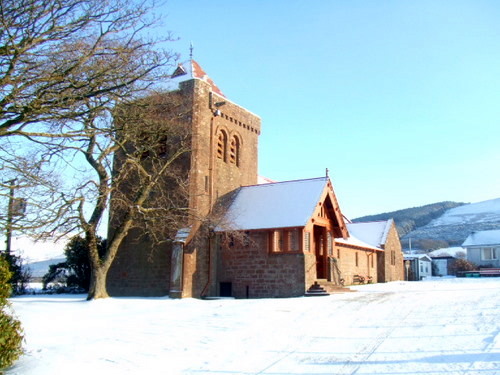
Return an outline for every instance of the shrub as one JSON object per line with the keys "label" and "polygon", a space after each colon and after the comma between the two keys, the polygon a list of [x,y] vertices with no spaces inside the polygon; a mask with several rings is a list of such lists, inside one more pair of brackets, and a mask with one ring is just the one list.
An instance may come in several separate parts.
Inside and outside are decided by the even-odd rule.
{"label": "shrub", "polygon": [[[68,243],[65,248],[66,261],[61,263],[49,266],[49,272],[43,276],[43,288],[47,290],[48,284],[55,281],[66,284],[67,287],[74,289],[80,289],[80,292],[89,290],[91,270],[89,256],[89,249],[87,241],[83,238],[79,236],[74,236]],[[104,253],[106,246],[106,240],[99,238],[98,251],[100,256]]]}
{"label": "shrub", "polygon": [[21,324],[17,319],[10,315],[10,305],[7,299],[10,296],[11,290],[9,283],[11,277],[11,273],[9,268],[9,264],[4,255],[0,256],[0,371],[10,366],[20,357],[23,352],[22,347],[23,334]]}
{"label": "shrub", "polygon": [[62,283],[66,284],[67,275],[68,271],[68,266],[67,262],[63,262],[59,263],[50,265],[47,273],[43,276],[42,281],[43,285],[43,289],[46,290],[49,288],[49,283]]}
{"label": "shrub", "polygon": [[11,286],[11,293],[15,295],[20,295],[25,293],[29,282],[31,277],[30,271],[22,266],[22,257],[11,254],[4,254],[3,256],[8,263],[11,274],[9,282]]}
{"label": "shrub", "polygon": [[455,271],[459,272],[462,271],[473,271],[478,269],[477,265],[465,259],[457,259],[453,267],[454,267]]}

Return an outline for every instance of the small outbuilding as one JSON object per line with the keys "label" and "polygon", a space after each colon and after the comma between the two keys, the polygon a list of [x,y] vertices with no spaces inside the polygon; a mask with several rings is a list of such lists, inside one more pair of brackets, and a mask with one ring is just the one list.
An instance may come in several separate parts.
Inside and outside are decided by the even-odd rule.
{"label": "small outbuilding", "polygon": [[426,254],[414,254],[410,255],[404,255],[405,262],[408,266],[406,272],[405,279],[409,281],[418,281],[422,280],[426,277],[432,276],[432,259]]}
{"label": "small outbuilding", "polygon": [[445,276],[456,275],[455,265],[457,258],[447,255],[449,256],[431,256],[432,262],[432,272],[433,276]]}

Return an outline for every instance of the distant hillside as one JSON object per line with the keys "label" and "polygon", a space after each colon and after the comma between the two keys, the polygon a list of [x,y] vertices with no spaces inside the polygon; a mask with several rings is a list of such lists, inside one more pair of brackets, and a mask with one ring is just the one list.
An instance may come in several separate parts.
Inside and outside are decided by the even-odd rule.
{"label": "distant hillside", "polygon": [[460,246],[468,235],[474,231],[496,229],[500,229],[500,198],[471,204],[452,202],[443,202],[376,215],[366,216],[352,221],[368,221],[394,219],[404,248],[408,248],[410,241],[413,249],[427,250],[452,246]]}
{"label": "distant hillside", "polygon": [[418,227],[401,238],[404,245],[406,245],[410,238],[413,243],[424,249],[434,247],[431,241],[441,241],[443,247],[448,246],[460,246],[470,233],[476,231],[500,229],[500,198],[461,206],[449,210],[423,227]]}
{"label": "distant hillside", "polygon": [[418,207],[409,208],[375,215],[366,216],[354,219],[353,222],[361,222],[394,219],[400,236],[401,237],[419,227],[423,227],[435,219],[439,217],[449,209],[461,206],[465,204],[456,202],[447,201],[441,202]]}

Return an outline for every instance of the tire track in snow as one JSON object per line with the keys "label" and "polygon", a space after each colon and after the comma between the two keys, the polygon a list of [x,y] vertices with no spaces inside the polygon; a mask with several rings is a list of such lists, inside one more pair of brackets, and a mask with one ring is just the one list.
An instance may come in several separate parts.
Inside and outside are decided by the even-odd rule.
{"label": "tire track in snow", "polygon": [[[397,295],[392,292],[371,292],[369,293],[358,293],[350,295],[346,295],[345,299],[339,300],[332,299],[332,311],[341,311],[348,305],[350,310],[356,310],[358,313],[349,317],[345,316],[342,322],[351,327],[356,327],[356,322],[368,315],[374,304],[378,305],[386,303]],[[311,328],[304,325],[304,319],[311,316],[316,316],[319,321],[325,318],[322,314],[329,314],[329,311],[316,311],[314,306],[305,311],[294,319],[294,322],[302,326],[301,330],[297,332],[298,340],[293,340],[296,344],[288,350],[280,353],[279,357],[274,360],[259,371],[254,374],[261,375],[266,373],[294,354],[301,353],[301,357],[296,357],[296,362],[303,363],[304,359],[303,355],[307,352],[305,348],[313,347],[318,337],[311,338],[309,335]],[[353,354],[357,358],[343,361],[344,363],[337,373],[346,374],[355,374],[362,365],[385,341],[396,329],[400,327],[399,323],[405,321],[412,311],[413,306],[396,320],[391,318],[391,322],[397,322],[380,334],[375,339],[371,338],[369,343]]]}
{"label": "tire track in snow", "polygon": [[[363,347],[355,356],[360,356],[352,360],[347,360],[345,364],[340,369],[338,373],[343,374],[348,374],[352,375],[356,374],[363,364],[370,359],[370,358],[377,350],[409,317],[412,314],[414,305],[412,304],[402,315],[398,315],[398,319],[392,319],[398,324],[394,324],[375,337],[374,341],[371,342]],[[381,303],[386,302],[393,293],[374,293],[371,297],[360,301],[364,303],[371,302]],[[382,294],[384,298],[379,298]]]}

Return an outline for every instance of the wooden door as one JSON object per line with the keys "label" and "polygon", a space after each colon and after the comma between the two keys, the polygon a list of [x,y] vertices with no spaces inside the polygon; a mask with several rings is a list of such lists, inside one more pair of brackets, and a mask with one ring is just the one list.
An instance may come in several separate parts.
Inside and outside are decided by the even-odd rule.
{"label": "wooden door", "polygon": [[326,232],[326,228],[315,226],[314,229],[314,243],[315,249],[316,263],[317,279],[327,279],[326,256],[326,240],[325,236]]}

